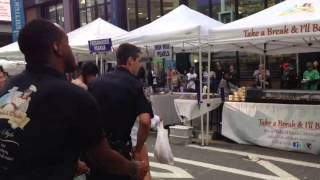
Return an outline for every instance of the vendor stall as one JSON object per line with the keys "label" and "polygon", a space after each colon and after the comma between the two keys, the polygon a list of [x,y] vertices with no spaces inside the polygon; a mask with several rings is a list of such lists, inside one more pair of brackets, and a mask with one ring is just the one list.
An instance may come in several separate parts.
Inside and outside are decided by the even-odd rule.
{"label": "vendor stall", "polygon": [[221,98],[213,98],[209,99],[206,99],[199,105],[198,101],[194,99],[175,99],[174,101],[175,109],[181,122],[184,122],[192,120],[206,114],[208,112],[210,112],[218,107],[222,102],[221,103]]}
{"label": "vendor stall", "polygon": [[[318,93],[309,91],[287,91],[279,90],[275,91],[259,90],[250,90],[246,93],[240,92],[228,97],[229,101],[238,101],[236,102],[226,102],[224,105],[222,119],[222,134],[227,137],[239,143],[248,144],[253,144],[280,149],[304,152],[316,154],[320,154],[319,127],[319,106]],[[266,55],[314,52],[319,51],[320,28],[320,1],[314,0],[287,0],[253,15],[247,17],[222,26],[213,28],[210,33],[209,42],[214,48],[223,49],[227,51],[241,51],[260,54],[265,57],[263,63],[266,64]]]}
{"label": "vendor stall", "polygon": [[319,51],[320,43],[319,44],[320,32],[320,1],[316,0],[288,0],[280,3],[269,8],[252,15],[219,27],[214,27],[210,30],[209,43],[213,45],[213,49],[224,49],[224,51],[242,51],[264,55],[273,55],[297,53],[314,52]]}
{"label": "vendor stall", "polygon": [[320,105],[284,104],[260,103],[236,102],[225,102],[223,110],[222,133],[224,136],[241,144],[254,144],[267,147],[291,151],[296,151],[315,154],[320,154],[320,110],[319,112]]}

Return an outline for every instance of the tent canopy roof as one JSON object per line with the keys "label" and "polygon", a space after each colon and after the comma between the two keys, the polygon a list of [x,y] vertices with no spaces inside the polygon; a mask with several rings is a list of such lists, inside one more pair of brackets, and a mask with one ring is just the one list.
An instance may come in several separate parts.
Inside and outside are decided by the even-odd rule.
{"label": "tent canopy roof", "polygon": [[113,38],[124,34],[128,32],[124,30],[100,18],[98,18],[92,22],[77,29],[69,33],[68,34],[69,39],[69,43],[71,47],[87,47],[88,45],[88,41],[90,40],[94,40],[112,38]]}
{"label": "tent canopy roof", "polygon": [[[99,18],[94,21],[73,31],[69,33],[68,32],[69,42],[70,46],[71,46],[74,53],[87,53],[89,52],[88,47],[88,41],[90,40],[103,39],[111,38],[127,33],[127,31],[123,30],[120,28],[100,18]],[[0,57],[4,58],[17,59],[23,59],[23,54],[21,53],[17,42],[10,44],[1,48],[0,49]]]}
{"label": "tent canopy roof", "polygon": [[319,48],[320,30],[320,0],[287,0],[269,8],[252,15],[230,23],[219,27],[213,27],[210,32],[209,42],[220,48],[223,47],[229,50],[250,51],[248,52],[264,53],[264,43],[267,43],[267,54],[293,53],[308,52],[314,52]]}
{"label": "tent canopy roof", "polygon": [[167,14],[152,22],[146,25],[132,31],[122,36],[114,38],[114,44],[118,45],[122,43],[129,42],[141,46],[168,43],[172,44],[176,43],[192,41],[199,41],[199,35],[203,37],[208,35],[209,28],[219,26],[223,24],[203,14],[191,9],[184,5],[180,5],[180,6],[173,10]]}

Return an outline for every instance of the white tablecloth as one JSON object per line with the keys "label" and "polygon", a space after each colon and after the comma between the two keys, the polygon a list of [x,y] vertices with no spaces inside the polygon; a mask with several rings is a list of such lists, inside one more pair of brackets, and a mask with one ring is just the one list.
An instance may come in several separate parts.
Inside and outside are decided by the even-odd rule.
{"label": "white tablecloth", "polygon": [[175,99],[174,102],[175,108],[178,115],[181,121],[183,122],[192,120],[200,116],[217,108],[221,103],[221,98],[214,98],[207,100],[208,99],[203,100],[203,102],[199,108],[198,101],[196,100],[190,99],[192,100],[186,99]]}
{"label": "white tablecloth", "polygon": [[163,121],[164,125],[169,125],[178,124],[179,122],[179,118],[175,110],[174,105],[174,100],[175,98],[179,98],[182,95],[180,94],[174,94],[168,93],[170,94],[166,94],[152,95],[150,98],[152,103],[153,111],[154,109],[154,114],[158,115]]}
{"label": "white tablecloth", "polygon": [[305,105],[283,104],[257,103],[235,102],[225,102],[224,105],[222,119],[222,134],[227,137],[241,144],[252,144],[279,149],[291,151],[296,151],[316,154],[320,154],[320,105]]}

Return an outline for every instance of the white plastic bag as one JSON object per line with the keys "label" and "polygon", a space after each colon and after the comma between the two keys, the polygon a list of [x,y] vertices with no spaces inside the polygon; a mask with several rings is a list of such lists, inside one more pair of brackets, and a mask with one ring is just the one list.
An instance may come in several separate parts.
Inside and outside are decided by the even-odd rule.
{"label": "white plastic bag", "polygon": [[174,163],[173,155],[171,149],[169,142],[168,136],[168,132],[167,130],[163,128],[163,122],[160,122],[160,124],[157,130],[157,137],[154,150],[154,155],[155,157],[160,163],[173,165]]}
{"label": "white plastic bag", "polygon": [[74,180],[86,180],[86,175],[81,175],[76,177],[75,176]]}

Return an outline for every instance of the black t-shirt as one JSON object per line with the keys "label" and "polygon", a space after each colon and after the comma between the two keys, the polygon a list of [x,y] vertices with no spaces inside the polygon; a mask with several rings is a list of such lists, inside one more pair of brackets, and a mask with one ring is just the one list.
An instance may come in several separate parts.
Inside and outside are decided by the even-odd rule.
{"label": "black t-shirt", "polygon": [[36,69],[29,69],[25,72],[15,77],[9,82],[8,86],[0,95],[0,179],[3,180],[9,179],[18,180],[72,180],[75,174],[79,154],[84,152],[100,143],[103,137],[103,132],[100,125],[98,107],[93,97],[83,90],[67,81],[64,75],[48,67],[40,67]]}
{"label": "black t-shirt", "polygon": [[103,126],[106,134],[117,138],[108,140],[120,140],[123,142],[129,141],[130,137],[130,133],[137,116],[143,113],[149,113],[153,117],[152,109],[151,104],[147,99],[144,93],[143,88],[143,84],[135,76],[130,74],[125,68],[119,68],[115,71],[107,74],[103,76],[99,79],[92,83],[88,90],[93,94],[101,108]]}

